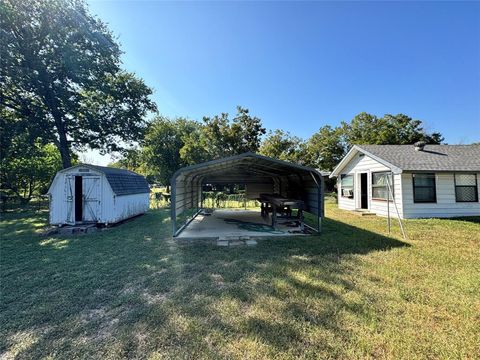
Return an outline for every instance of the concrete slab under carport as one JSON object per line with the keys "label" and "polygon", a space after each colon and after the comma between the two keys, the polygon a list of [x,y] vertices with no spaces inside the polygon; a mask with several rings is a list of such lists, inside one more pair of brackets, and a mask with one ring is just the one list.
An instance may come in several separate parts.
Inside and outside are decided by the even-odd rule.
{"label": "concrete slab under carport", "polygon": [[297,233],[301,228],[289,226],[287,224],[292,224],[294,220],[280,219],[276,230],[270,226],[270,218],[263,219],[259,210],[216,209],[209,216],[201,213],[184,228],[176,238],[183,240],[193,240],[198,239],[213,240],[217,239],[224,240],[232,240],[237,239],[244,240],[265,237],[296,236],[309,235],[304,233]]}

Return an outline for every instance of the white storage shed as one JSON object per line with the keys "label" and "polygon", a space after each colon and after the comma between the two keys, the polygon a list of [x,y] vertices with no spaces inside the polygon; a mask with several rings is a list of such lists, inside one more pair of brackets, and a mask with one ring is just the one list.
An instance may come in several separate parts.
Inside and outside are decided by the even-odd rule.
{"label": "white storage shed", "polygon": [[90,223],[95,223],[109,225],[146,212],[149,207],[149,187],[146,179],[142,176],[129,170],[85,164],[81,164],[59,171],[56,175],[48,191],[50,198],[50,225],[70,225]]}

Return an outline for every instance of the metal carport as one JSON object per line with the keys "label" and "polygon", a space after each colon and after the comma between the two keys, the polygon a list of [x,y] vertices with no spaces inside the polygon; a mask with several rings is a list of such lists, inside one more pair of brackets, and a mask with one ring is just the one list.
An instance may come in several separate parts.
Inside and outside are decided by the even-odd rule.
{"label": "metal carport", "polygon": [[242,154],[223,158],[185,167],[178,170],[171,178],[171,214],[174,237],[178,235],[183,229],[203,208],[202,188],[204,184],[247,184],[246,197],[254,198],[260,193],[277,193],[283,196],[304,201],[305,205],[305,211],[316,218],[316,229],[319,233],[321,229],[321,219],[324,215],[323,196],[323,178],[321,173],[315,169],[267,157],[253,153],[249,152]]}

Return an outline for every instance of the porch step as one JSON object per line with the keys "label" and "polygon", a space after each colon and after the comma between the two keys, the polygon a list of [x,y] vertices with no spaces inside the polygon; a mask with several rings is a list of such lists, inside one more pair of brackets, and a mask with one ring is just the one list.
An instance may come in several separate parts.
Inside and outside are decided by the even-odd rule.
{"label": "porch step", "polygon": [[368,211],[360,210],[354,210],[353,213],[354,214],[358,216],[376,216],[376,214]]}

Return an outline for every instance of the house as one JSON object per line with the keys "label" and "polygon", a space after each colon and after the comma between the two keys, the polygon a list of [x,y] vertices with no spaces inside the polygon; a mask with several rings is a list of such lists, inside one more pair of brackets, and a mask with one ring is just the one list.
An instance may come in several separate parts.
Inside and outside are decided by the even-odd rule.
{"label": "house", "polygon": [[[171,208],[172,232],[174,237],[200,237],[257,236],[290,235],[300,233],[292,226],[292,222],[296,224],[301,223],[301,229],[305,226],[317,232],[321,231],[321,220],[323,216],[323,180],[322,173],[315,169],[275,159],[250,152],[223,158],[181,168],[171,178]],[[276,205],[272,206],[271,221],[265,221],[271,214],[262,207],[262,211],[258,210],[228,211],[217,209],[205,216],[203,190],[205,185],[223,185],[230,184],[245,185],[245,198],[259,200],[266,196],[273,199],[271,205],[277,201],[296,209],[301,205],[300,213],[309,213],[305,218],[301,217],[296,221],[288,220],[289,225],[280,225],[276,218]]]}
{"label": "house", "polygon": [[479,192],[480,162],[480,145],[427,145],[420,142],[413,145],[354,145],[333,171],[330,177],[337,177],[338,199],[339,208],[354,211],[367,211],[382,216],[390,215],[405,218],[480,216]]}
{"label": "house", "polygon": [[149,185],[143,176],[127,170],[86,164],[81,164],[58,171],[48,191],[50,198],[50,225],[69,225],[90,223],[105,224],[112,224],[143,213],[149,209]]}

